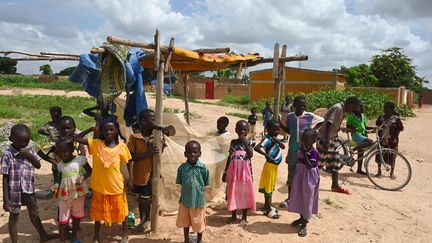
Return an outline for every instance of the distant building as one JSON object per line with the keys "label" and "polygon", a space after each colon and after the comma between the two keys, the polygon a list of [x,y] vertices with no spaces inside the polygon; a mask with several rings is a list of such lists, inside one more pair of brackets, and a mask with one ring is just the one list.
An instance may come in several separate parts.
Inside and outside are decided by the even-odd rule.
{"label": "distant building", "polygon": [[[297,92],[309,93],[321,90],[340,90],[344,88],[345,75],[332,71],[324,71],[289,67],[285,67],[285,78],[286,82],[285,95],[289,93],[299,93]],[[272,69],[266,69],[250,72],[249,99],[251,101],[257,101],[264,98],[274,97],[274,80],[272,77]],[[283,84],[281,84],[281,91],[283,88]]]}

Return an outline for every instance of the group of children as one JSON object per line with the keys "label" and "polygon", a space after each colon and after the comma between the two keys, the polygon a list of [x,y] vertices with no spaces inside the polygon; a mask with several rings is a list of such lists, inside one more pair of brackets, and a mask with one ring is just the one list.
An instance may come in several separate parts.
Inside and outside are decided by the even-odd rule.
{"label": "group of children", "polygon": [[[92,189],[92,201],[90,209],[90,219],[95,221],[94,232],[94,242],[101,242],[100,233],[101,221],[106,224],[123,223],[122,242],[128,242],[127,222],[128,208],[126,189],[130,190],[138,196],[140,222],[135,230],[142,232],[150,225],[151,177],[152,173],[153,155],[162,152],[163,148],[154,147],[152,134],[155,129],[161,129],[165,135],[170,136],[175,134],[174,126],[161,127],[154,125],[154,111],[145,110],[139,114],[138,125],[126,144],[120,138],[120,128],[115,116],[106,116],[102,119],[99,114],[95,114],[96,126],[76,135],[76,124],[70,116],[62,116],[60,107],[53,107],[50,111],[52,121],[44,125],[40,132],[50,137],[52,145],[36,153],[29,145],[30,131],[28,127],[22,124],[15,125],[11,131],[10,140],[12,144],[5,152],[1,161],[1,172],[3,176],[3,209],[10,213],[9,222],[9,231],[12,242],[17,242],[17,223],[21,205],[27,206],[32,223],[39,232],[41,241],[53,239],[57,235],[49,234],[44,230],[38,215],[36,200],[34,194],[34,168],[40,168],[41,156],[52,164],[55,184],[52,188],[58,200],[58,217],[60,240],[64,242],[68,224],[72,218],[72,242],[79,242],[77,235],[80,221],[84,216],[84,205],[87,193]],[[340,158],[334,143],[346,112],[350,112],[347,125],[353,134],[353,140],[357,142],[356,150],[361,151],[371,143],[366,134],[366,117],[362,114],[364,108],[357,97],[349,97],[345,102],[334,105],[323,118],[306,111],[307,102],[305,96],[296,96],[293,103],[294,112],[287,112],[283,121],[270,118],[272,114],[269,102],[263,115],[266,132],[262,140],[256,145],[247,137],[250,132],[255,139],[255,126],[257,122],[256,109],[252,109],[248,121],[242,119],[236,123],[235,130],[238,138],[231,140],[227,163],[221,180],[227,184],[226,189],[227,208],[232,213],[227,223],[235,223],[237,219],[237,209],[242,211],[240,226],[247,225],[248,211],[256,211],[255,190],[253,186],[252,160],[254,151],[264,156],[265,160],[260,178],[258,191],[264,194],[264,203],[263,214],[273,219],[279,218],[278,211],[272,205],[272,195],[277,181],[278,167],[283,158],[284,141],[277,138],[281,129],[289,135],[288,152],[286,159],[288,166],[288,198],[279,205],[301,216],[291,224],[298,227],[298,236],[306,236],[308,220],[318,212],[319,182],[320,184],[319,167],[326,165],[326,170],[332,173],[332,191],[349,194],[348,190],[339,186],[337,166]],[[198,234],[197,242],[201,242],[206,225],[204,188],[210,184],[210,174],[205,164],[199,160],[201,153],[201,145],[195,141],[188,141],[185,146],[186,161],[180,165],[177,172],[176,183],[182,186],[176,226],[184,229],[184,242],[189,242],[189,226]],[[397,149],[399,132],[404,129],[392,103],[385,103],[384,108],[384,115],[377,120],[376,125],[388,126],[388,132],[383,135],[383,146]],[[227,117],[222,117],[217,121],[218,135],[228,135],[226,129],[229,121]],[[121,170],[121,163],[127,163],[129,175],[126,185]],[[83,137],[93,130],[93,139],[88,139]],[[87,160],[87,153],[92,156],[92,167]],[[91,175],[89,186],[86,181]],[[358,173],[362,172],[360,163]]]}

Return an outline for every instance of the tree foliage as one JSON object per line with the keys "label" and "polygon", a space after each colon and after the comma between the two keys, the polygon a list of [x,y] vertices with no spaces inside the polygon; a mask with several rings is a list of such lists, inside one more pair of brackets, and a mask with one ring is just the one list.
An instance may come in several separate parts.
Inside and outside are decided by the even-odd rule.
{"label": "tree foliage", "polygon": [[340,72],[346,75],[345,81],[348,86],[352,87],[365,86],[367,87],[376,86],[379,80],[375,77],[370,68],[367,64],[360,64],[360,65],[349,67],[341,66]]}
{"label": "tree foliage", "polygon": [[49,64],[45,64],[41,66],[40,65],[39,70],[44,75],[52,75],[53,73],[53,72]]}
{"label": "tree foliage", "polygon": [[8,57],[0,57],[0,73],[3,74],[15,74],[17,69],[16,67],[17,63],[17,61],[12,59]]}
{"label": "tree foliage", "polygon": [[73,67],[69,67],[62,70],[58,73],[55,75],[70,76],[73,71],[75,70],[76,66],[71,66]]}
{"label": "tree foliage", "polygon": [[229,69],[219,70],[214,72],[213,77],[224,78],[235,78],[236,76],[236,69],[230,68]]}
{"label": "tree foliage", "polygon": [[397,87],[404,86],[415,91],[420,91],[422,88],[424,83],[429,83],[424,77],[418,77],[416,74],[416,67],[412,63],[412,59],[406,55],[404,53],[403,49],[398,47],[394,47],[384,50],[382,50],[380,54],[372,56],[370,68],[373,73],[378,80],[378,87]]}

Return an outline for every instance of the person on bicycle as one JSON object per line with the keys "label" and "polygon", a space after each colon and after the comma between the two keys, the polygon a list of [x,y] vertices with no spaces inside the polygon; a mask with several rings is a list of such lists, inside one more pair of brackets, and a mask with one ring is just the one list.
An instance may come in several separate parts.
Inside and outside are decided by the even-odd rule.
{"label": "person on bicycle", "polygon": [[347,194],[352,194],[346,189],[341,187],[338,182],[338,165],[340,162],[340,156],[338,152],[336,147],[335,140],[338,136],[339,131],[343,120],[345,116],[345,112],[349,113],[355,110],[355,108],[359,106],[360,102],[358,98],[353,96],[346,99],[345,102],[339,103],[334,105],[329,109],[324,118],[324,121],[318,131],[319,133],[319,141],[317,145],[317,148],[321,156],[320,158],[320,162],[322,166],[326,166],[327,171],[331,172],[332,176],[332,183],[331,190],[335,192]]}
{"label": "person on bicycle", "polygon": [[365,148],[369,147],[373,145],[374,141],[368,138],[367,130],[375,129],[375,127],[371,127],[366,124],[367,119],[364,113],[364,104],[360,102],[360,104],[353,112],[348,114],[347,119],[347,132],[351,132],[351,136],[352,140],[356,143],[356,147],[351,150],[358,151],[358,164],[357,173],[359,174],[366,175],[366,172],[362,171],[363,159],[362,158],[364,154],[363,152]]}

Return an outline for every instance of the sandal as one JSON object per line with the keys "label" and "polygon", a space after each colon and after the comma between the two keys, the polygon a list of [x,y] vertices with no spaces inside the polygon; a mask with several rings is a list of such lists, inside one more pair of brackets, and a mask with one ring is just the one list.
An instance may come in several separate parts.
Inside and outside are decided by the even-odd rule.
{"label": "sandal", "polygon": [[301,227],[298,232],[298,236],[303,237],[305,237],[307,235],[307,231],[306,227]]}
{"label": "sandal", "polygon": [[144,232],[149,226],[150,225],[150,221],[147,221],[145,222],[141,224],[141,223],[136,226],[135,231],[136,232],[141,233],[139,232]]}
{"label": "sandal", "polygon": [[279,219],[279,216],[276,211],[272,210],[269,212],[264,214],[266,215],[266,216],[272,219]]}
{"label": "sandal", "polygon": [[237,219],[236,217],[235,219],[231,217],[226,220],[226,224],[232,224],[236,223]]}
{"label": "sandal", "polygon": [[359,171],[358,171],[355,173],[362,175],[367,175],[367,173],[361,170]]}
{"label": "sandal", "polygon": [[300,218],[296,220],[291,223],[292,226],[299,226],[301,223],[302,225],[303,219],[304,218]]}
{"label": "sandal", "polygon": [[247,225],[248,223],[246,220],[242,219],[239,225],[241,227],[243,227]]}
{"label": "sandal", "polygon": [[289,200],[288,199],[284,200],[284,201],[280,203],[279,207],[282,208],[288,208],[289,202]]}
{"label": "sandal", "polygon": [[331,188],[332,191],[335,192],[344,194],[351,195],[351,191],[350,193],[347,189],[340,187],[336,188]]}

